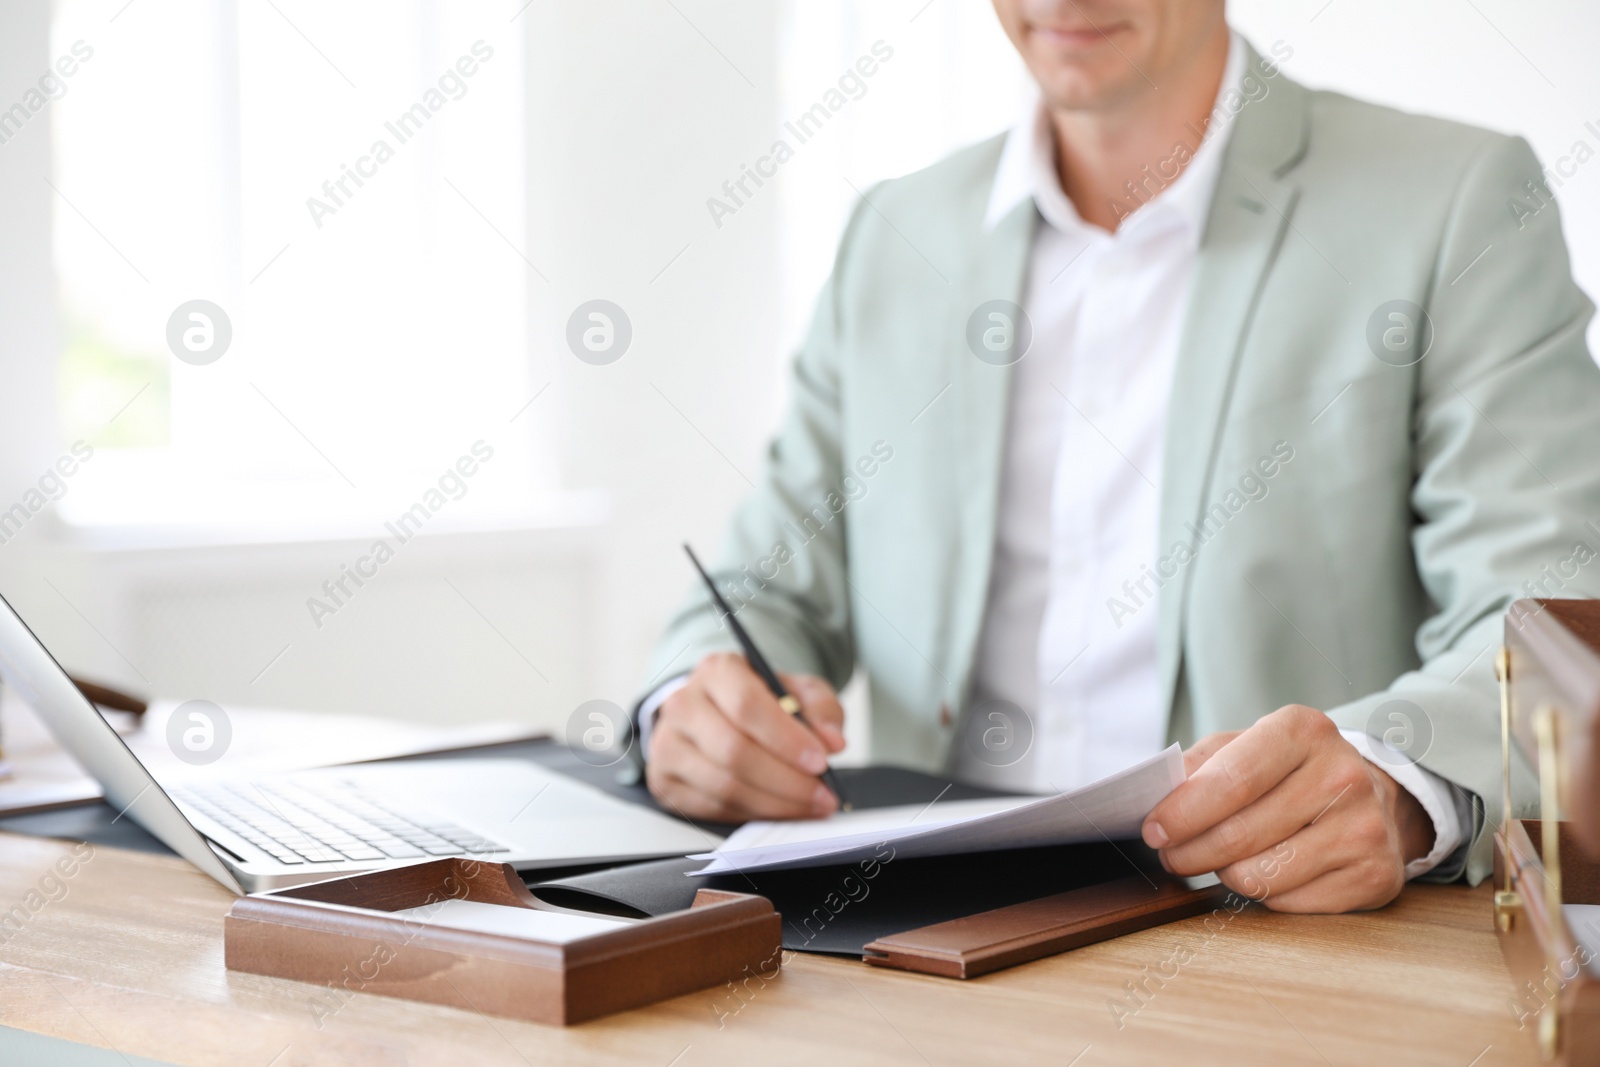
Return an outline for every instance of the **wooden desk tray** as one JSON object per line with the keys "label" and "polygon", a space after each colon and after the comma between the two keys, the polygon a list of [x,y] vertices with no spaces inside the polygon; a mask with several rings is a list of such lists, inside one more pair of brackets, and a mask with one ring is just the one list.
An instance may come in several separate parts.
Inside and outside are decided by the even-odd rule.
{"label": "wooden desk tray", "polygon": [[237,899],[225,920],[225,965],[231,970],[280,977],[550,1024],[573,1024],[759,973],[769,977],[781,963],[781,920],[766,898],[701,889],[689,909],[628,923],[620,928],[562,942],[439,926],[392,913],[453,899],[571,914],[535,899],[510,865],[464,859],[446,859]]}
{"label": "wooden desk tray", "polygon": [[[1550,920],[1545,891],[1545,872],[1539,845],[1543,825],[1537,820],[1516,820],[1511,823],[1509,849],[1504,832],[1495,833],[1495,885],[1507,885],[1507,875],[1517,901],[1508,926],[1497,924],[1501,947],[1516,984],[1510,1007],[1524,1029],[1538,1033],[1541,1046],[1555,1053],[1546,1057],[1552,1063],[1576,1065],[1600,1064],[1600,981],[1595,977],[1600,961],[1580,945],[1564,922],[1557,929]],[[1564,822],[1560,826],[1561,885],[1564,903],[1600,904],[1600,866],[1575,847],[1571,828]]]}

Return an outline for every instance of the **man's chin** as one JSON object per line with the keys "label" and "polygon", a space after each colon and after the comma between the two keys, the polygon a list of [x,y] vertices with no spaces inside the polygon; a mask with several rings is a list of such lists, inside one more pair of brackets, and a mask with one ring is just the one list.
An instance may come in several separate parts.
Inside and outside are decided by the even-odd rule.
{"label": "man's chin", "polygon": [[1038,79],[1047,106],[1053,111],[1092,111],[1105,109],[1126,96],[1130,89],[1137,89],[1129,83],[1127,64],[1121,61],[1121,69],[1085,71],[1076,67],[1052,72],[1046,77]]}
{"label": "man's chin", "polygon": [[1036,33],[1028,43],[1024,58],[1029,70],[1052,104],[1077,107],[1094,107],[1098,102],[1116,99],[1141,78],[1129,57],[1138,50],[1132,48],[1133,42],[1121,50],[1114,46],[1114,38],[1099,37],[1098,44],[1088,46],[1058,45]]}

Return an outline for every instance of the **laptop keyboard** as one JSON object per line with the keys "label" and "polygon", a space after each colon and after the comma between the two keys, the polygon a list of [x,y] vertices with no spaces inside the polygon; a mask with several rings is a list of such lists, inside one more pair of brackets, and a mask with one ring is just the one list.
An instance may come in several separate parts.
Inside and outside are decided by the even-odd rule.
{"label": "laptop keyboard", "polygon": [[505,846],[452,823],[427,816],[411,817],[371,798],[347,782],[321,781],[311,784],[277,782],[242,785],[223,784],[175,790],[176,797],[285,864],[411,859],[468,854],[478,855],[510,851]]}

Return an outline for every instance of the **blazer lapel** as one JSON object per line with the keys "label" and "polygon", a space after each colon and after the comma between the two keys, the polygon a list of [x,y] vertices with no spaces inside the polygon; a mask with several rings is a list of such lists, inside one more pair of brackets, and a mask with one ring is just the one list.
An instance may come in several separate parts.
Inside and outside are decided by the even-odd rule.
{"label": "blazer lapel", "polygon": [[[1159,544],[1163,553],[1178,541],[1193,543],[1186,527],[1200,517],[1217,458],[1216,454],[1244,340],[1272,262],[1289,229],[1299,189],[1283,177],[1304,154],[1308,134],[1307,93],[1277,72],[1268,78],[1254,49],[1248,53],[1247,73],[1269,88],[1266,95],[1244,106],[1236,118],[1198,254],[1173,383],[1164,450]],[[1186,567],[1163,589],[1159,610],[1158,661],[1170,737],[1183,725],[1172,718],[1181,663],[1182,625],[1191,568]]]}
{"label": "blazer lapel", "polygon": [[951,711],[958,711],[968,697],[992,567],[1012,368],[979,361],[967,345],[967,320],[981,304],[998,299],[1022,304],[1029,254],[1038,217],[1032,199],[1018,205],[980,237],[964,275],[956,280],[957,302],[950,325],[953,393],[961,413],[962,433],[954,440],[954,509],[958,519],[957,565],[954,572],[954,608],[950,617],[950,689]]}

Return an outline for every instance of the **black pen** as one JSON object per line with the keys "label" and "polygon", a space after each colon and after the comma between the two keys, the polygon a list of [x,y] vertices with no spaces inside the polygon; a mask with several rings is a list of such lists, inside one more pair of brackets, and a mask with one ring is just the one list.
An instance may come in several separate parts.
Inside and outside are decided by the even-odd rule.
{"label": "black pen", "polygon": [[[724,613],[730,628],[741,646],[748,662],[777,699],[780,708],[809,728],[798,699],[789,693],[742,626],[689,545],[685,543],[683,547],[708,588],[715,602]],[[845,811],[853,810],[852,804],[847,800],[830,768],[825,765],[821,778],[839,800],[841,809]]]}

